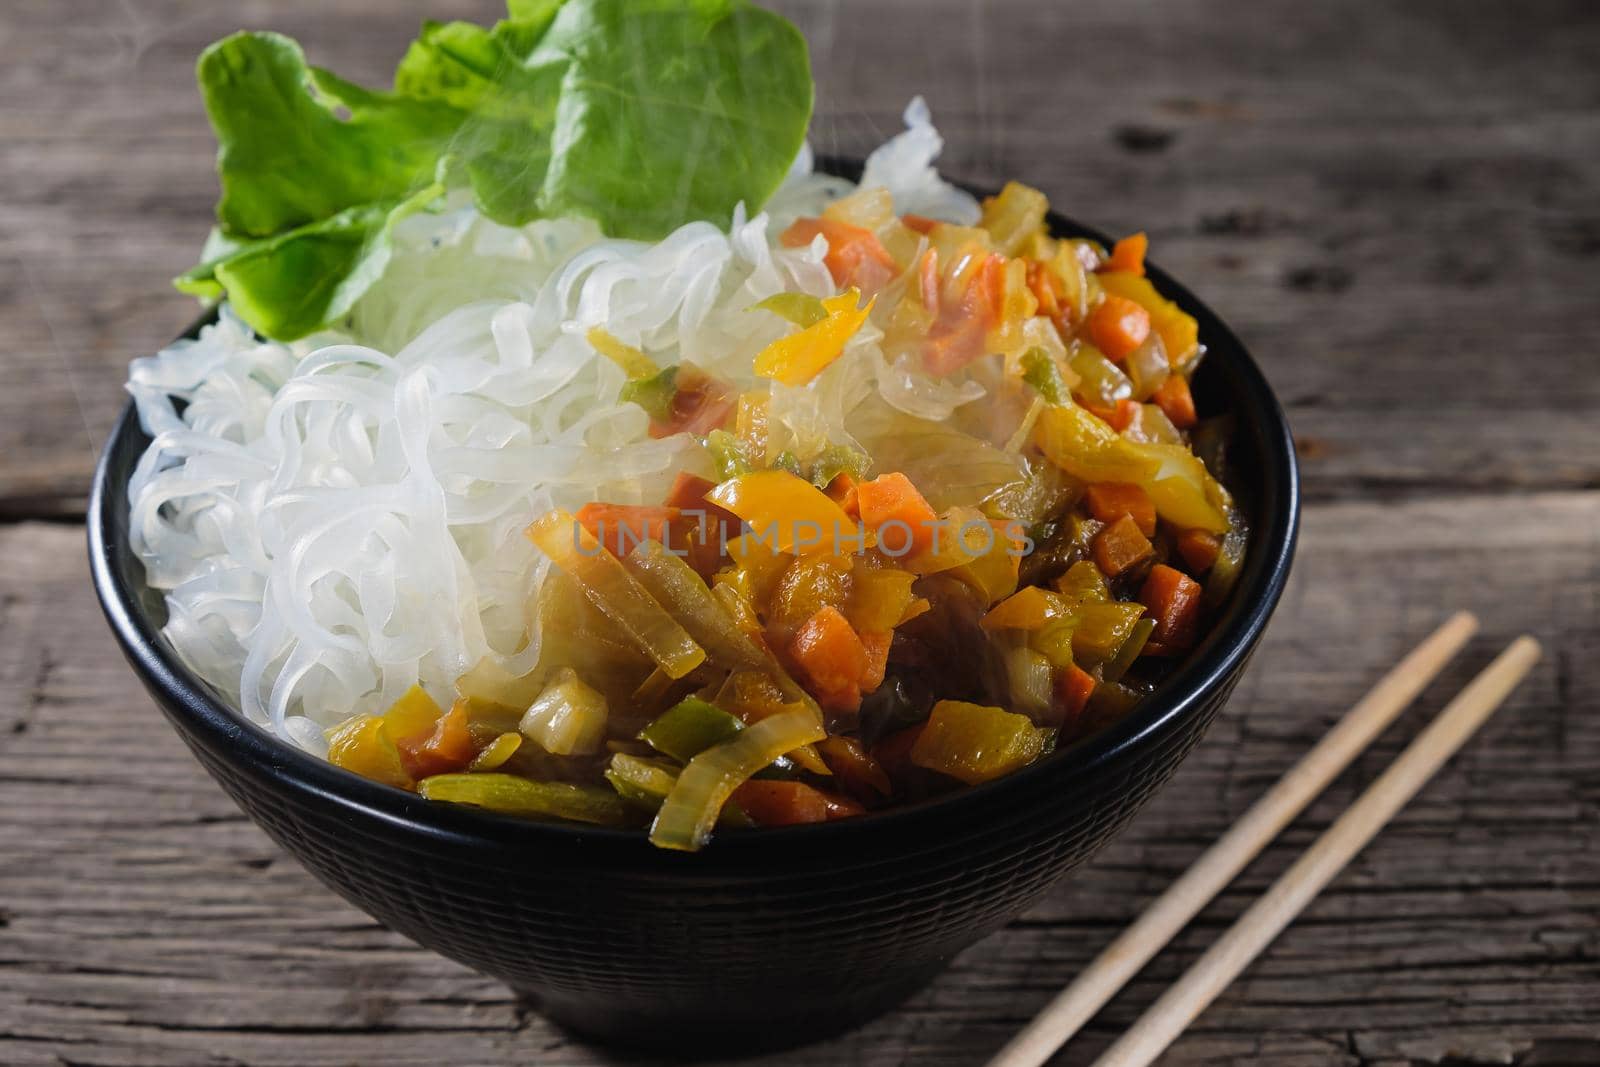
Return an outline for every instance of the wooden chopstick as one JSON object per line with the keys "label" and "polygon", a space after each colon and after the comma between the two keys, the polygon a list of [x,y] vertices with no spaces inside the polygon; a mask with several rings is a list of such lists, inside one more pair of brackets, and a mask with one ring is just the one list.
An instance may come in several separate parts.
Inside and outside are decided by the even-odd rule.
{"label": "wooden chopstick", "polygon": [[1247,966],[1427,782],[1500,705],[1541,656],[1539,643],[1524,635],[1510,645],[1450,703],[1426,729],[1357,800],[1114,1045],[1095,1061],[1093,1067],[1142,1067],[1152,1062]]}
{"label": "wooden chopstick", "polygon": [[1430,683],[1477,629],[1478,621],[1470,612],[1456,613],[1391,669],[1324,737],[1116,939],[1022,1031],[991,1060],[989,1067],[1040,1067],[1107,1002],[1373,741]]}

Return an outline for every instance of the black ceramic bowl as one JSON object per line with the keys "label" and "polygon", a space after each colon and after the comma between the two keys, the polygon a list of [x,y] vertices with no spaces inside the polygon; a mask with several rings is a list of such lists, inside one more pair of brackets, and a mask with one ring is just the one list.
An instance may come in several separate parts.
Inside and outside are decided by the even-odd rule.
{"label": "black ceramic bowl", "polygon": [[[505,981],[556,1022],[602,1039],[700,1053],[716,1048],[797,1043],[828,1035],[883,1011],[930,979],[958,952],[1006,923],[1123,827],[1197,742],[1234,687],[1278,600],[1290,565],[1298,518],[1296,461],[1284,417],[1260,371],[1233,334],[1185,288],[1152,267],[1159,288],[1197,318],[1209,354],[1194,383],[1201,411],[1232,411],[1238,420],[1229,458],[1254,530],[1242,576],[1210,633],[1183,665],[1124,721],[1011,776],[927,803],[837,823],[722,834],[698,855],[657,850],[640,833],[535,823],[439,804],[359,777],[300,751],[251,724],[181,664],[159,632],[166,614],[128,546],[126,482],[147,441],[131,408],[124,413],[99,463],[88,521],[93,580],[111,626],[138,675],[202,764],[249,815],[327,885],[388,926],[453,959]],[[1058,234],[1100,236],[1052,215]]]}

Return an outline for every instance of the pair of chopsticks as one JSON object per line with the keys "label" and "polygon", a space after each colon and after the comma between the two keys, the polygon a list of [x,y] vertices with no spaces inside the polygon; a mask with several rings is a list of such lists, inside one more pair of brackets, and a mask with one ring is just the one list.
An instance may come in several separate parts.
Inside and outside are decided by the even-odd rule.
{"label": "pair of chopsticks", "polygon": [[[1212,846],[991,1061],[988,1067],[1040,1067],[1071,1037],[1366,748],[1439,673],[1478,628],[1475,616],[1463,611],[1452,617],[1386,674],[1288,773]],[[1518,637],[1446,706],[1428,727],[1346,811],[1122,1037],[1097,1059],[1092,1067],[1138,1067],[1153,1062],[1346,865],[1488,719],[1538,660],[1541,648],[1532,637]]]}

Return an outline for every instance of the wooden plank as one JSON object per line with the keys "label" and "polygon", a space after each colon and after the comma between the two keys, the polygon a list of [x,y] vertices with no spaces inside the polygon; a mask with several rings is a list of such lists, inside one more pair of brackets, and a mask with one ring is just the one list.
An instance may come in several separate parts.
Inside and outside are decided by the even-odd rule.
{"label": "wooden plank", "polygon": [[[858,154],[898,127],[899,110],[915,91],[928,94],[948,141],[947,172],[985,182],[1015,177],[1043,187],[1064,209],[1116,231],[1148,229],[1159,261],[1193,284],[1259,354],[1301,434],[1310,495],[1600,486],[1600,377],[1588,372],[1600,318],[1591,285],[1600,244],[1600,107],[1600,19],[1591,5],[1553,0],[1463,8],[1440,0],[1383,6],[1347,0],[1309,6],[1194,2],[1040,4],[1026,0],[785,0],[812,42],[819,85],[817,147]],[[0,517],[79,513],[93,457],[120,403],[125,361],[165,343],[193,311],[164,281],[190,264],[210,220],[212,147],[190,71],[201,46],[243,23],[276,26],[305,40],[314,60],[374,84],[388,73],[421,16],[493,18],[492,0],[421,0],[406,4],[293,0],[244,7],[180,0],[102,6],[82,0],[12,0],[0,13],[0,327]]]}
{"label": "wooden plank", "polygon": [[[1485,630],[1417,707],[1096,1021],[1060,1062],[1085,1064],[1309,843],[1465,680],[1517,631],[1534,632],[1550,652],[1509,706],[1167,1056],[1172,1065],[1257,1061],[1279,1065],[1592,1064],[1600,1061],[1600,499],[1595,493],[1554,492],[1505,500],[1478,496],[1312,506],[1291,588],[1233,701],[1169,786],[1117,841],[1020,921],[962,955],[945,975],[902,1009],[832,1043],[760,1060],[761,1064],[974,1064],[994,1050],[1320,734],[1387,664],[1454,607],[1473,609]],[[18,523],[0,528],[0,869],[0,1062],[26,1064],[408,1064],[532,1062],[572,1067],[612,1061],[519,1008],[506,990],[385,931],[318,885],[237,812],[164,725],[112,647],[88,588],[78,527]]]}

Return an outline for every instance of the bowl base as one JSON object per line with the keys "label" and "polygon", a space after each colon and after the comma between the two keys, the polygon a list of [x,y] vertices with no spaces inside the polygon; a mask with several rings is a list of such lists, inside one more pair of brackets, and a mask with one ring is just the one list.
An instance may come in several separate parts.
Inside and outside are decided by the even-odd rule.
{"label": "bowl base", "polygon": [[703,1008],[675,1011],[658,1003],[641,1004],[620,1000],[601,1007],[590,994],[566,999],[558,993],[513,988],[526,1005],[559,1027],[586,1041],[693,1063],[798,1047],[833,1037],[883,1014],[923,988],[946,967],[946,960],[884,983],[838,990],[814,991],[802,1005],[791,995],[774,993],[772,999],[763,998],[759,989],[728,1001],[718,1013],[707,1014]]}

